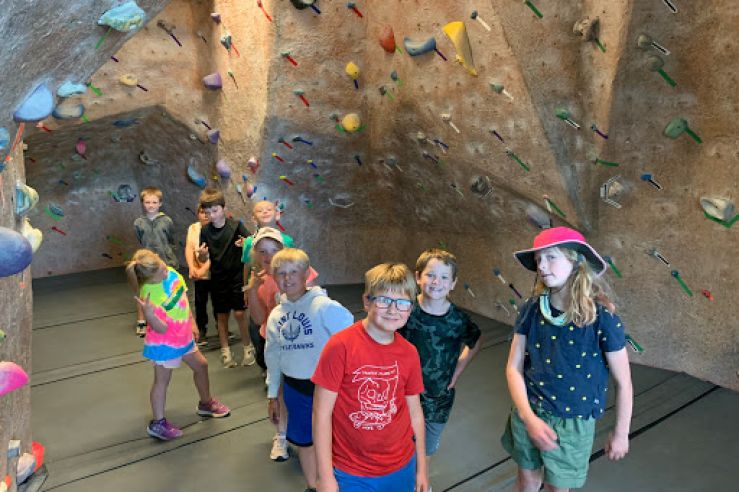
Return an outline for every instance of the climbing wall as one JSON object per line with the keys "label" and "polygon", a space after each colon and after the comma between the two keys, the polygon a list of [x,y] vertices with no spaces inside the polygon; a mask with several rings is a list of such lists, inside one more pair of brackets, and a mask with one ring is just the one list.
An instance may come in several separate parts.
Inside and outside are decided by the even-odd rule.
{"label": "climbing wall", "polygon": [[[225,190],[229,210],[246,224],[253,199],[277,200],[283,212],[281,224],[309,253],[324,283],[360,282],[365,269],[384,259],[413,262],[420,251],[431,246],[447,247],[459,256],[461,278],[453,298],[465,308],[511,323],[534,278],[514,262],[510,252],[527,247],[543,226],[568,225],[579,228],[614,267],[607,273],[618,309],[635,341],[632,361],[683,371],[737,390],[737,333],[732,295],[739,277],[728,267],[735,240],[738,139],[736,76],[739,65],[735,27],[739,22],[739,4],[722,0],[710,10],[682,0],[616,1],[439,2],[407,0],[393,2],[273,0],[246,2],[173,0],[167,8],[142,1],[149,22],[128,35],[93,25],[111,3],[72,22],[79,44],[57,23],[45,27],[70,42],[52,44],[8,86],[3,84],[2,106],[15,109],[42,79],[43,67],[58,67],[45,79],[54,92],[66,78],[89,84],[85,93],[54,101],[62,119],[44,118],[40,127],[26,126],[28,183],[41,193],[39,204],[27,213],[47,238],[33,259],[34,277],[115,265],[136,248],[129,225],[138,211],[137,195],[142,186],[157,184],[164,189],[165,207],[181,232],[191,221],[197,195],[204,183]],[[39,53],[39,37],[18,38],[26,49],[2,55],[4,61],[24,66],[17,53]],[[129,184],[134,201],[120,201],[122,184]],[[11,148],[18,124],[4,123]],[[12,191],[7,169],[3,174],[6,195]]]}

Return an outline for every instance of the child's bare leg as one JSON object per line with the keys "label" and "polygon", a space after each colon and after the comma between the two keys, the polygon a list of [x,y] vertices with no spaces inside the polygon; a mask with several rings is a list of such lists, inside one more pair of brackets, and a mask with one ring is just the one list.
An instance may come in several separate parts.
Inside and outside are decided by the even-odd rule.
{"label": "child's bare leg", "polygon": [[220,348],[225,348],[229,346],[228,339],[228,328],[229,312],[224,313],[217,313],[217,327],[220,344]]}
{"label": "child's bare leg", "polygon": [[301,468],[305,479],[309,488],[317,488],[318,475],[316,454],[314,446],[307,447],[298,447],[298,454]]}
{"label": "child's bare leg", "polygon": [[246,347],[251,344],[251,340],[249,332],[248,319],[245,315],[246,311],[240,310],[242,311],[234,311],[234,316],[239,328],[240,333],[243,345]]}
{"label": "child's bare leg", "polygon": [[285,435],[286,433],[288,421],[288,413],[287,408],[284,401],[282,391],[282,386],[280,386],[278,396],[278,400],[280,408],[280,418],[278,424],[276,425],[276,429],[279,434]]}
{"label": "child's bare leg", "polygon": [[137,321],[137,322],[145,319],[142,307],[137,303],[136,302]]}
{"label": "child's bare leg", "polygon": [[559,488],[545,483],[544,486],[544,490],[547,492],[569,492],[571,488]]}
{"label": "child's bare leg", "polygon": [[540,470],[523,469],[519,467],[518,469],[517,480],[513,490],[515,492],[537,492],[540,490],[542,482],[542,474]]}
{"label": "child's bare leg", "polygon": [[162,420],[165,416],[166,394],[169,382],[170,382],[172,370],[159,365],[154,365],[154,380],[150,392],[150,400],[153,416],[153,420]]}
{"label": "child's bare leg", "polygon": [[198,349],[194,352],[183,356],[183,360],[193,371],[193,377],[194,383],[198,392],[201,403],[207,403],[211,398],[209,387],[208,362]]}

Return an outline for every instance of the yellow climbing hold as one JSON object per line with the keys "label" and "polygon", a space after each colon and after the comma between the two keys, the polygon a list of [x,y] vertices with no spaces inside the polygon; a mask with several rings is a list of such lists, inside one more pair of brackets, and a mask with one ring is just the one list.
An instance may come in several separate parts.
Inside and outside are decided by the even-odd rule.
{"label": "yellow climbing hold", "polygon": [[350,62],[346,65],[345,70],[347,74],[352,80],[356,80],[358,79],[360,74],[360,70],[358,66],[353,62]]}
{"label": "yellow climbing hold", "polygon": [[443,31],[455,46],[456,54],[456,61],[460,63],[472,76],[477,76],[477,72],[474,65],[471,48],[465,25],[463,21],[454,21],[447,24],[443,27]]}
{"label": "yellow climbing hold", "polygon": [[354,113],[350,113],[345,115],[341,121],[341,125],[346,132],[354,132],[358,131],[361,125],[361,120],[358,114]]}
{"label": "yellow climbing hold", "polygon": [[136,86],[138,82],[137,78],[133,75],[129,74],[125,74],[120,77],[119,80],[120,83],[127,86],[132,87]]}

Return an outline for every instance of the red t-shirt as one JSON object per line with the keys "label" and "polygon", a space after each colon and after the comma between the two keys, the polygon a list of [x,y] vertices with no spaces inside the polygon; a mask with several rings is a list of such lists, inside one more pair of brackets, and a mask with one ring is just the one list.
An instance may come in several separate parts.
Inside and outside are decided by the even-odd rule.
{"label": "red t-shirt", "polygon": [[[261,336],[266,339],[266,322],[271,312],[279,303],[279,299],[280,291],[272,275],[266,274],[263,278],[263,282],[257,290],[257,297],[265,309],[266,314],[265,321],[260,327],[259,331]],[[310,287],[314,285],[313,282],[318,276],[318,272],[311,267],[309,267],[309,273],[305,286]]]}
{"label": "red t-shirt", "polygon": [[390,345],[379,344],[368,335],[361,320],[331,337],[323,350],[317,367],[312,378],[314,383],[338,394],[332,416],[333,466],[352,475],[373,477],[382,476],[395,472],[407,464],[415,452],[410,416],[405,397],[419,394],[424,390],[419,357],[415,347],[398,334]]}

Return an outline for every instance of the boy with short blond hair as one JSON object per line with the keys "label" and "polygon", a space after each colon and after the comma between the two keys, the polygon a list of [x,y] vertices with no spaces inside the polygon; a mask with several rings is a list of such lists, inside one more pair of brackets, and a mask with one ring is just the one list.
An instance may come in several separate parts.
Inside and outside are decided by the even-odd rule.
{"label": "boy with short blond hair", "polygon": [[416,263],[415,276],[420,292],[406,325],[398,332],[415,346],[420,357],[423,375],[424,389],[420,399],[424,414],[426,437],[426,459],[430,458],[438,449],[442,432],[448,420],[454,401],[457,380],[481,347],[481,331],[469,316],[448,300],[448,296],[457,283],[457,259],[452,253],[438,248],[431,248],[421,253]]}
{"label": "boy with short blond hair", "polygon": [[371,269],[365,275],[364,306],[368,316],[331,337],[324,348],[312,379],[316,386],[314,405],[314,439],[318,464],[319,490],[350,492],[372,490],[403,490],[424,492],[428,490],[425,450],[424,420],[419,396],[423,388],[420,362],[415,347],[394,332],[406,324],[417,289],[413,275],[404,264],[386,262]]}
{"label": "boy with short blond hair", "polygon": [[[173,222],[169,216],[160,211],[163,200],[163,193],[158,187],[144,187],[140,193],[140,200],[145,213],[134,221],[135,233],[141,247],[155,252],[167,265],[177,269],[179,265],[174,249]],[[137,315],[136,332],[138,336],[143,337],[146,331],[146,323],[142,309],[137,305]]]}
{"label": "boy with short blond hair", "polygon": [[302,470],[309,490],[317,487],[317,468],[312,429],[312,417],[314,386],[310,379],[313,374],[322,349],[331,336],[352,324],[354,320],[352,314],[339,303],[329,298],[325,291],[318,286],[307,287],[310,265],[308,255],[300,249],[286,248],[275,254],[271,263],[272,274],[281,292],[280,302],[271,312],[268,318],[265,357],[267,365],[268,411],[271,419],[276,425],[288,415],[282,414],[278,400],[278,394],[282,380],[284,402],[289,416],[285,439],[298,448],[298,454]]}
{"label": "boy with short blond hair", "polygon": [[204,263],[210,259],[211,293],[213,308],[216,315],[223,367],[231,368],[237,365],[232,356],[228,342],[228,323],[230,312],[233,311],[241,334],[244,351],[242,365],[246,366],[255,364],[255,351],[250,339],[247,321],[245,315],[245,307],[243,290],[244,284],[240,245],[241,239],[249,234],[243,224],[226,216],[224,194],[218,189],[205,189],[200,196],[200,204],[208,216],[210,222],[201,228],[200,239],[200,247],[198,251],[198,261]]}
{"label": "boy with short blond hair", "polygon": [[[263,200],[254,204],[252,211],[252,217],[256,226],[256,230],[254,235],[245,238],[243,243],[242,256],[242,262],[248,269],[251,261],[250,256],[252,247],[254,243],[254,238],[259,230],[265,227],[278,228],[278,221],[280,217],[280,211],[273,202],[267,200]],[[286,248],[291,248],[294,244],[293,238],[284,232],[280,232],[283,238],[282,242]]]}

